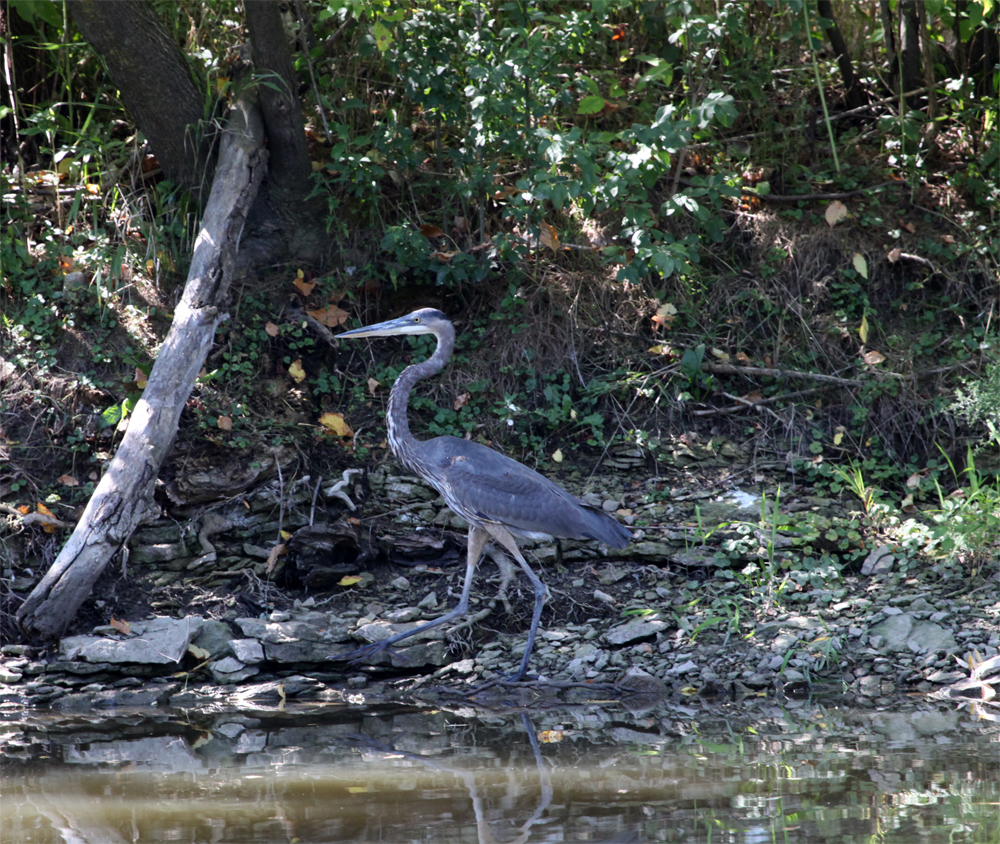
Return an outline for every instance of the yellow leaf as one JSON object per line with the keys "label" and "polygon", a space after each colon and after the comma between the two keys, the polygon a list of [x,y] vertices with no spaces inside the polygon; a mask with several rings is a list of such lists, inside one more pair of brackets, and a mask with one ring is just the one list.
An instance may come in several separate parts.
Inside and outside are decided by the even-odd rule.
{"label": "yellow leaf", "polygon": [[301,359],[296,359],[289,367],[288,371],[290,376],[296,383],[300,383],[305,379],[306,375],[301,363]]}
{"label": "yellow leaf", "polygon": [[565,731],[559,730],[546,730],[538,733],[537,737],[540,743],[557,743],[562,741],[566,735]]}
{"label": "yellow leaf", "polygon": [[278,533],[280,533],[281,538],[287,541],[292,537],[292,533],[286,530],[282,530]]}
{"label": "yellow leaf", "polygon": [[338,586],[339,585],[347,587],[355,585],[362,580],[361,576],[357,575],[346,575],[338,582]]}
{"label": "yellow leaf", "polygon": [[866,315],[863,315],[862,319],[861,324],[858,330],[862,343],[866,343],[869,331],[869,324],[868,326]]}
{"label": "yellow leaf", "polygon": [[353,431],[350,426],[346,421],[343,414],[338,413],[328,412],[320,415],[319,422],[322,426],[338,436],[345,437],[353,437]]}
{"label": "yellow leaf", "polygon": [[560,463],[563,461],[564,457],[561,449],[558,449],[553,453],[552,458],[556,463]]}
{"label": "yellow leaf", "polygon": [[860,253],[855,252],[852,257],[852,263],[854,268],[863,278],[868,279],[868,272],[867,263],[865,257]]}
{"label": "yellow leaf", "polygon": [[827,223],[832,228],[848,216],[848,210],[846,206],[838,200],[834,200],[827,208],[824,215]]}
{"label": "yellow leaf", "polygon": [[347,786],[347,791],[352,794],[366,793],[369,791],[367,787],[357,786]]}
{"label": "yellow leaf", "polygon": [[148,381],[147,376],[142,369],[136,367],[135,372],[135,383],[139,389],[144,389],[147,385]]}
{"label": "yellow leaf", "polygon": [[204,660],[210,657],[210,652],[203,648],[193,644],[188,644],[187,651],[199,660]]}

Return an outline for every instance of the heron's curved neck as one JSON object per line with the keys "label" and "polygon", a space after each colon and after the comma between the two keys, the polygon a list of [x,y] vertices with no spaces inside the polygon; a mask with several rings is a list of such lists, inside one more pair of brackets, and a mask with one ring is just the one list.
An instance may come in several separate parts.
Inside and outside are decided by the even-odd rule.
{"label": "heron's curved neck", "polygon": [[412,462],[414,448],[418,442],[410,432],[407,415],[408,400],[413,387],[418,382],[434,375],[442,370],[450,357],[454,347],[455,337],[453,326],[449,323],[444,325],[436,332],[437,346],[431,357],[421,363],[410,365],[400,375],[391,389],[387,412],[387,429],[389,444],[395,456],[412,469],[416,468]]}

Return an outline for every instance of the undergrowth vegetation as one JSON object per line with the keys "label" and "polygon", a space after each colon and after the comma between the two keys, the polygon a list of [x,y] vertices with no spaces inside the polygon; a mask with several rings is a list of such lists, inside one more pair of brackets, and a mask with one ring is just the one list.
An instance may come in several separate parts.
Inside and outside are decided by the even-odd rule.
{"label": "undergrowth vegetation", "polygon": [[[325,209],[326,253],[322,267],[290,261],[238,280],[232,308],[182,421],[182,439],[249,453],[261,442],[309,443],[324,412],[340,412],[351,425],[336,443],[361,454],[379,450],[385,394],[404,365],[430,352],[429,338],[413,338],[403,351],[332,350],[303,314],[333,328],[428,304],[454,316],[461,332],[451,368],[411,402],[421,431],[478,438],[549,468],[638,447],[656,474],[671,466],[671,445],[683,437],[735,441],[753,472],[854,497],[860,509],[850,524],[798,526],[795,565],[771,561],[741,575],[770,596],[784,577],[817,578],[859,564],[880,542],[974,569],[996,552],[1000,392],[996,321],[1000,176],[995,4],[984,2],[922,4],[920,91],[907,87],[897,30],[884,26],[872,4],[835,4],[836,22],[800,2],[411,3],[394,5],[373,0],[312,0],[289,6],[286,22],[308,125],[314,198]],[[197,227],[199,200],[168,180],[104,74],[102,63],[57,3],[13,1],[8,51],[19,76],[0,112],[7,137],[0,180],[3,196],[0,494],[4,500],[78,506],[86,500],[148,375],[175,305]],[[229,58],[245,38],[239,5],[221,0],[154,4],[204,89],[206,133],[230,94]],[[833,30],[847,40],[848,54],[838,57]]]}

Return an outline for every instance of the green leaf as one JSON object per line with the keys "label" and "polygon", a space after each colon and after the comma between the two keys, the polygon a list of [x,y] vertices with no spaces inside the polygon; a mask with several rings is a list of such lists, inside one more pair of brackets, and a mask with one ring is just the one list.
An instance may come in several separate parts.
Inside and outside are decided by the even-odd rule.
{"label": "green leaf", "polygon": [[604,108],[606,103],[604,97],[597,95],[592,95],[584,98],[580,103],[578,107],[578,114],[585,115],[595,114],[601,112]]}
{"label": "green leaf", "polygon": [[377,21],[372,27],[372,33],[375,39],[378,48],[380,52],[385,52],[393,42],[392,34],[389,30],[381,21]]}
{"label": "green leaf", "polygon": [[101,424],[105,427],[109,427],[117,425],[121,421],[123,414],[121,404],[114,404],[101,413]]}

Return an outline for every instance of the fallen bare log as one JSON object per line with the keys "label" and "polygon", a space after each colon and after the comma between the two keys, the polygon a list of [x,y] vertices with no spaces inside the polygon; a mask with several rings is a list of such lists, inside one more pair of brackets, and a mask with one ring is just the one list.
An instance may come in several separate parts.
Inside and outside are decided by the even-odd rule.
{"label": "fallen bare log", "polygon": [[120,446],[72,534],[52,566],[19,609],[16,617],[25,634],[45,641],[62,635],[110,560],[140,523],[158,514],[153,501],[154,482],[175,435],[181,412],[214,340],[216,328],[227,316],[224,312],[243,224],[265,173],[267,154],[263,149],[263,125],[257,106],[248,96],[235,100],[222,138],[217,168],[195,247],[187,282],[170,330],[155,363],[142,396],[134,410]]}

